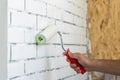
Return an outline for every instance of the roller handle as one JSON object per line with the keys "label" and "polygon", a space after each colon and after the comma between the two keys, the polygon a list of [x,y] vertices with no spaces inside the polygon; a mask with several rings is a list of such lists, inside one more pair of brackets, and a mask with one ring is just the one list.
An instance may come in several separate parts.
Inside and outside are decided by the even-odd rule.
{"label": "roller handle", "polygon": [[81,70],[81,74],[84,74],[86,71],[82,65],[76,60],[78,59],[71,58],[69,55],[70,50],[68,48],[64,54],[70,62],[72,64],[76,64],[79,68]]}

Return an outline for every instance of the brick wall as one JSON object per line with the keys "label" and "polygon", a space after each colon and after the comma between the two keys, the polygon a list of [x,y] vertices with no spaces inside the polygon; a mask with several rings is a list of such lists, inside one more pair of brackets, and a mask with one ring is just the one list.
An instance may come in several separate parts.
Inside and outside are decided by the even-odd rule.
{"label": "brick wall", "polygon": [[62,55],[63,51],[60,45],[60,39],[58,34],[57,34],[49,41],[46,44],[42,45],[36,45],[35,42],[35,37],[37,33],[45,28],[49,25],[53,25],[53,24],[58,26],[59,30],[62,34],[65,48],[70,48],[72,52],[80,52],[86,55],[87,53],[87,34],[86,25],[87,5],[86,0],[8,0],[8,80],[88,80],[88,74],[86,73],[85,75],[77,74],[70,68],[68,63],[66,62],[66,58]]}

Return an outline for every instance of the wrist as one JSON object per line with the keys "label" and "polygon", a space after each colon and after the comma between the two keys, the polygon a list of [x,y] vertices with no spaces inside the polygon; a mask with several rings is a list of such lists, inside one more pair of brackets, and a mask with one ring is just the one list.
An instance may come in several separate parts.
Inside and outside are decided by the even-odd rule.
{"label": "wrist", "polygon": [[93,59],[91,61],[90,67],[92,70],[96,70],[97,67],[99,63],[99,60]]}

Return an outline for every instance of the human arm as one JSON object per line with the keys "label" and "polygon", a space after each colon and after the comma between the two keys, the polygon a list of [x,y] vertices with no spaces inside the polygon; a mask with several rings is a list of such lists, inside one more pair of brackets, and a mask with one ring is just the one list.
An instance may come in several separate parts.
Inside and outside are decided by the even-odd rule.
{"label": "human arm", "polygon": [[[120,75],[120,60],[103,60],[91,59],[79,53],[70,53],[70,56],[73,58],[77,59],[80,64],[84,66],[84,68],[88,71],[96,71],[100,72],[113,74],[116,75]],[[74,64],[70,64],[71,67],[78,73],[80,73],[79,67],[78,67]]]}

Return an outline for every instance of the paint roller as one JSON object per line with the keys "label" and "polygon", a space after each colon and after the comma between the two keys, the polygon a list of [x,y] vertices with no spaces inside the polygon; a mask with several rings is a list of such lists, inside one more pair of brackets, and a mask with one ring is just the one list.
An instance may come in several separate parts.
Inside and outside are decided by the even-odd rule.
{"label": "paint roller", "polygon": [[55,25],[51,25],[53,26],[49,26],[45,29],[37,34],[36,39],[36,41],[37,45],[44,44],[48,41],[54,36],[58,33],[60,37],[61,43],[61,45],[62,49],[66,52],[64,54],[67,58],[72,64],[77,64],[75,65],[79,66],[80,69],[82,74],[84,74],[86,71],[82,65],[75,59],[70,57],[69,55],[70,51],[69,49],[66,50],[63,45],[63,43],[62,34],[58,31],[58,27]]}

